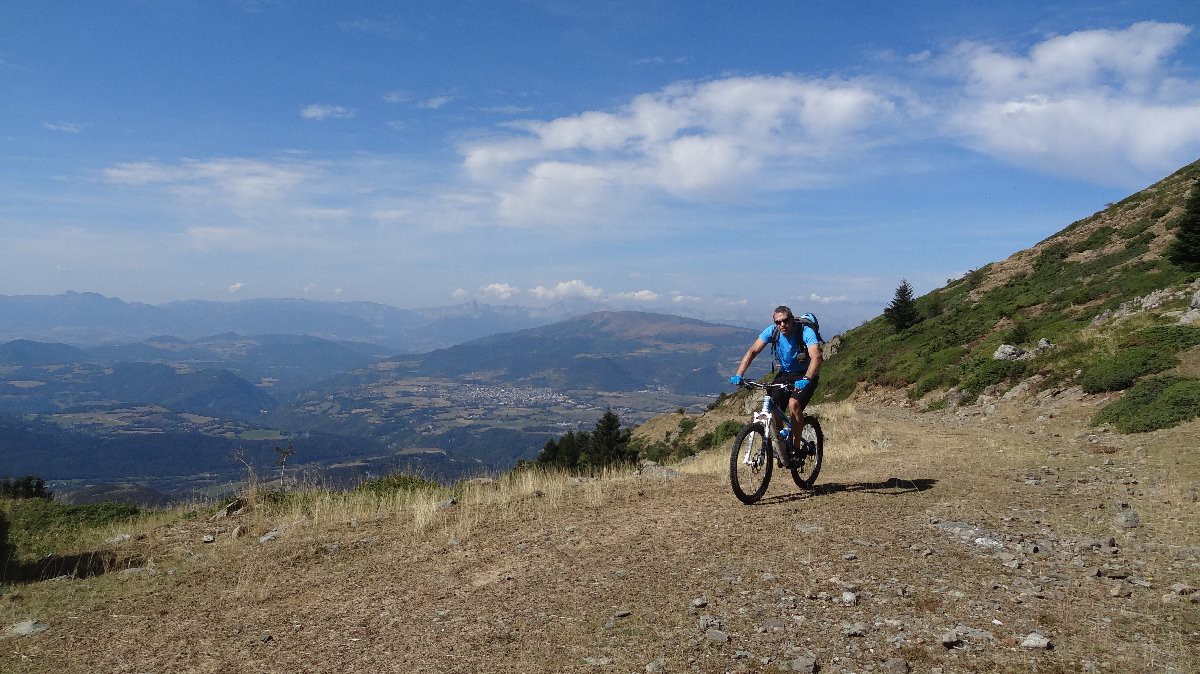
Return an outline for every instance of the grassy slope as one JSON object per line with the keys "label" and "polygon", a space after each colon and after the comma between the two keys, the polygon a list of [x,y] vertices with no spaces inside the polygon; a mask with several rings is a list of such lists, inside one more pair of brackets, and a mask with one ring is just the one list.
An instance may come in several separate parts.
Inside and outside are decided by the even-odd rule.
{"label": "grassy slope", "polygon": [[[829,360],[822,374],[821,400],[842,400],[862,384],[897,388],[908,387],[911,398],[956,389],[970,401],[990,385],[1014,382],[1035,372],[1054,380],[1071,379],[1080,367],[1113,354],[1116,346],[1134,330],[1168,320],[1144,318],[1090,330],[1096,316],[1158,289],[1180,287],[1197,276],[1179,270],[1164,259],[1163,252],[1172,238],[1171,223],[1181,212],[1185,195],[1200,173],[1199,161],[1144,190],[1070,226],[1029,249],[972,272],[916,300],[924,321],[899,333],[881,316],[841,336],[836,357]],[[1031,350],[1044,337],[1060,347],[1030,361],[1002,362],[990,358],[1000,344],[1008,342]],[[1186,298],[1160,307],[1161,311],[1186,308]]]}

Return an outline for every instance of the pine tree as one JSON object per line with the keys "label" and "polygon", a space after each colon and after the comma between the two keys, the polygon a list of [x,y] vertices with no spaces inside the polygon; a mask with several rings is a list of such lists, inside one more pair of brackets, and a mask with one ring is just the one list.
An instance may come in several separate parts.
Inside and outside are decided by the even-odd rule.
{"label": "pine tree", "polygon": [[630,454],[628,446],[631,434],[629,430],[621,430],[619,417],[609,409],[599,419],[591,436],[591,440],[583,458],[583,463],[593,468],[600,468],[611,465],[635,460],[636,457]]}
{"label": "pine tree", "polygon": [[1176,239],[1168,250],[1168,259],[1178,266],[1188,271],[1200,271],[1200,177],[1193,186],[1185,203],[1184,214],[1177,224]]}
{"label": "pine tree", "polygon": [[549,439],[545,443],[542,449],[537,456],[535,460],[537,464],[548,466],[557,465],[559,460],[559,447],[558,442],[553,439]]}
{"label": "pine tree", "polygon": [[608,409],[598,420],[592,433],[570,431],[557,440],[550,439],[546,442],[535,460],[538,465],[558,467],[571,471],[603,468],[614,464],[636,462],[638,456],[636,451],[630,447],[631,430],[621,429],[618,415]]}
{"label": "pine tree", "polygon": [[906,279],[902,279],[900,284],[896,290],[893,300],[883,312],[885,317],[893,326],[897,332],[901,331],[920,322],[920,315],[913,296],[913,289]]}
{"label": "pine tree", "polygon": [[549,466],[571,470],[577,469],[579,465],[581,445],[585,445],[588,433],[584,432],[576,433],[572,431],[566,434],[557,440],[551,439],[545,443],[535,460],[538,465]]}

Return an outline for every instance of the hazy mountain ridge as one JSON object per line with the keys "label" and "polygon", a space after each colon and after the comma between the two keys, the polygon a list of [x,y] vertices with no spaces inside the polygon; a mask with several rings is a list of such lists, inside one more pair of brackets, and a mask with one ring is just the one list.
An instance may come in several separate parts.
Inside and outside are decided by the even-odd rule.
{"label": "hazy mountain ridge", "polygon": [[403,309],[373,302],[332,302],[290,298],[229,301],[180,300],[157,305],[126,301],[89,292],[70,292],[52,296],[28,295],[0,295],[0,314],[6,318],[0,325],[0,342],[21,339],[86,346],[131,344],[166,335],[185,340],[199,340],[222,333],[245,335],[289,334],[311,336],[333,341],[361,342],[385,346],[393,352],[424,352],[489,335],[557,322],[601,307],[594,302],[562,301],[546,307],[501,306],[472,301],[457,305],[419,309]]}
{"label": "hazy mountain ridge", "polygon": [[7,373],[7,379],[39,379],[40,373],[22,373],[21,368],[69,364],[110,366],[121,363],[139,362],[169,364],[181,369],[210,370],[228,370],[252,383],[266,386],[281,397],[287,397],[315,382],[338,373],[357,368],[391,355],[391,351],[385,347],[366,343],[338,342],[302,335],[266,335],[246,337],[231,332],[189,342],[174,337],[157,336],[143,342],[79,348],[64,344],[16,340],[0,345],[0,365],[18,369]]}
{"label": "hazy mountain ridge", "polygon": [[587,314],[560,323],[486,337],[414,357],[399,357],[392,359],[402,365],[400,372],[416,376],[469,377],[489,381],[564,389],[629,390],[660,388],[686,394],[714,395],[728,386],[721,375],[730,371],[755,337],[753,330],[658,314],[604,311]]}

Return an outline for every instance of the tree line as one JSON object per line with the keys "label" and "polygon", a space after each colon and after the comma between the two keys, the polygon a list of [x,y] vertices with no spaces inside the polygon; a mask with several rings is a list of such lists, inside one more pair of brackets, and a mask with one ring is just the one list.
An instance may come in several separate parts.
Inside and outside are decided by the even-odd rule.
{"label": "tree line", "polygon": [[574,472],[579,471],[599,470],[610,466],[638,462],[638,452],[631,444],[631,429],[621,429],[618,415],[609,409],[598,419],[592,432],[583,431],[569,432],[558,439],[548,440],[533,462],[539,466],[560,468]]}

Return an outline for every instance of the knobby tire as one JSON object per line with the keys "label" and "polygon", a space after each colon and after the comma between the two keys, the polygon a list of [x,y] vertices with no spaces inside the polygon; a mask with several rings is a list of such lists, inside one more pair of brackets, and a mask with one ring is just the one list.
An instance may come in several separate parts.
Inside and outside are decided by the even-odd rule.
{"label": "knobby tire", "polygon": [[799,466],[790,470],[794,484],[803,489],[812,489],[820,472],[823,461],[823,433],[818,420],[814,417],[806,416],[799,438],[804,442],[805,452],[794,450],[793,462],[799,461]]}
{"label": "knobby tire", "polygon": [[[733,492],[741,502],[748,505],[757,502],[767,490],[772,473],[774,460],[762,424],[750,423],[742,428],[732,446],[730,457],[730,479]],[[746,463],[748,449],[750,465]]]}

